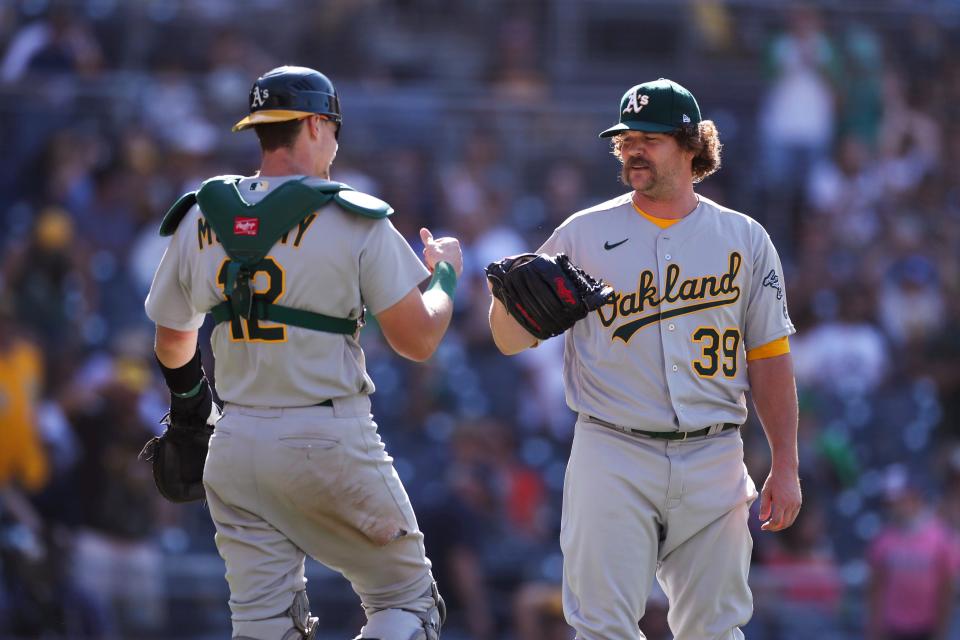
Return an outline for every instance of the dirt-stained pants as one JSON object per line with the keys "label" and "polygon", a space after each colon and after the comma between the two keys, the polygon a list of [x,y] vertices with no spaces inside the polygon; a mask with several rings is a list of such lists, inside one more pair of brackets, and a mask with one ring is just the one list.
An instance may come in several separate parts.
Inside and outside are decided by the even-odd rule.
{"label": "dirt-stained pants", "polygon": [[348,578],[368,615],[380,609],[401,608],[413,611],[427,611],[436,604],[429,594],[433,579],[411,503],[377,432],[367,395],[335,399],[333,407],[269,408],[228,404],[210,442],[204,480],[210,512],[216,527],[216,545],[226,564],[234,636],[260,637],[274,618],[280,636],[291,624],[280,617],[291,604],[295,593],[305,588],[304,564],[306,554]]}

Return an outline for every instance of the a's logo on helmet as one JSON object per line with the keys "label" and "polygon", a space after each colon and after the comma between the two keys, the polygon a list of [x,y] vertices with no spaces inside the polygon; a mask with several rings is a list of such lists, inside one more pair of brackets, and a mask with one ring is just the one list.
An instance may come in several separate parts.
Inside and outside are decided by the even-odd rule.
{"label": "a's logo on helmet", "polygon": [[269,90],[265,89],[261,90],[259,86],[255,86],[252,96],[251,109],[258,108],[264,106],[266,100],[269,96]]}

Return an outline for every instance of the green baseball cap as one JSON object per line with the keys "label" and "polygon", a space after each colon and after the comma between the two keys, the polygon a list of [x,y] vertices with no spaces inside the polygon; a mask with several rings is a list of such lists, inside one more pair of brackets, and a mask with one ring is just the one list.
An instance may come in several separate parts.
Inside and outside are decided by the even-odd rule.
{"label": "green baseball cap", "polygon": [[598,134],[602,138],[611,137],[627,130],[663,133],[673,131],[682,127],[698,124],[701,120],[700,109],[693,95],[682,86],[668,79],[661,78],[657,80],[637,85],[625,92],[620,104],[620,122]]}

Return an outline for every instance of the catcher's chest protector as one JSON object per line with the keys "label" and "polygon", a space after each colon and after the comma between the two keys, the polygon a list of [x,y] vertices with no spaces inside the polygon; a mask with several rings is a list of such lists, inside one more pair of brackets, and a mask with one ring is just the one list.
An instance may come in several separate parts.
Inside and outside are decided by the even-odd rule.
{"label": "catcher's chest protector", "polygon": [[181,197],[165,216],[160,232],[162,236],[172,235],[179,223],[194,204],[198,204],[204,217],[229,257],[223,293],[228,300],[210,310],[217,322],[255,317],[316,330],[352,335],[359,328],[358,321],[332,317],[273,304],[254,294],[251,276],[260,268],[263,259],[280,238],[311,214],[332,201],[345,210],[371,218],[381,218],[393,214],[392,208],[380,199],[354,191],[345,184],[329,181],[316,185],[307,185],[301,180],[293,180],[282,185],[256,205],[249,205],[241,196],[237,185],[243,176],[219,176],[205,181],[197,192],[190,192]]}

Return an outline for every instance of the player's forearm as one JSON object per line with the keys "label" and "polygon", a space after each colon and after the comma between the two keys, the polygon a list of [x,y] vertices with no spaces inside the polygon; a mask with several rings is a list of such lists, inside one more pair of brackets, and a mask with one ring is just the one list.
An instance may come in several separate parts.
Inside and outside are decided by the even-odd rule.
{"label": "player's forearm", "polygon": [[423,361],[433,355],[443,338],[449,326],[453,311],[453,300],[444,291],[437,289],[429,289],[423,293],[424,304],[427,310],[427,320],[422,332],[423,343],[419,351]]}
{"label": "player's forearm", "polygon": [[457,277],[454,267],[448,262],[440,262],[435,265],[433,278],[427,288],[422,295],[424,307],[426,311],[426,319],[419,331],[420,343],[412,359],[422,361],[431,357],[438,347],[448,328],[451,320],[454,306],[453,300],[457,283]]}
{"label": "player's forearm", "polygon": [[798,402],[791,355],[787,353],[779,356],[751,361],[748,364],[748,375],[754,403],[759,418],[765,431],[771,451],[772,469],[781,469],[795,472],[798,468],[798,447],[797,442],[798,420]]}
{"label": "player's forearm", "polygon": [[505,355],[513,355],[536,345],[538,340],[528,332],[508,314],[502,303],[493,296],[489,314],[489,322],[493,339],[498,349]]}
{"label": "player's forearm", "polygon": [[183,366],[192,359],[197,350],[198,330],[182,331],[156,325],[155,351],[158,359],[164,366],[173,369]]}
{"label": "player's forearm", "polygon": [[440,263],[435,270],[434,277],[426,290],[422,293],[415,287],[399,301],[390,307],[378,313],[376,317],[385,338],[392,348],[398,355],[417,362],[425,361],[431,357],[438,347],[449,326],[453,310],[453,297],[456,284],[456,277],[452,268],[445,263]]}

